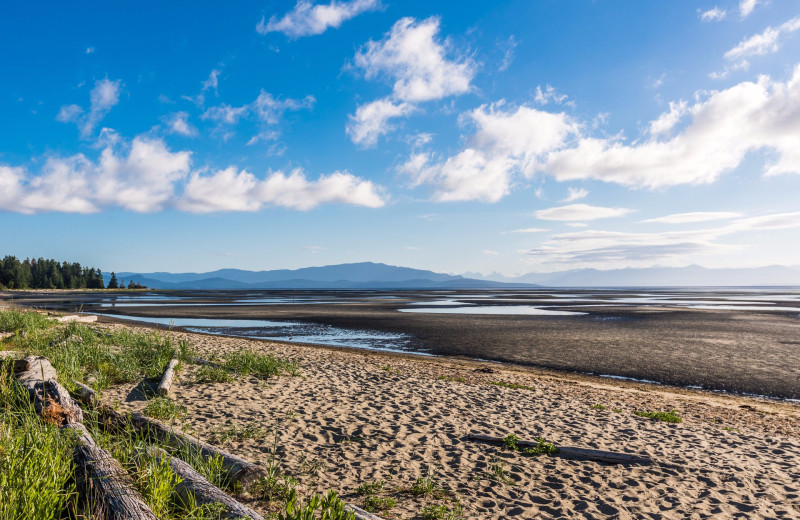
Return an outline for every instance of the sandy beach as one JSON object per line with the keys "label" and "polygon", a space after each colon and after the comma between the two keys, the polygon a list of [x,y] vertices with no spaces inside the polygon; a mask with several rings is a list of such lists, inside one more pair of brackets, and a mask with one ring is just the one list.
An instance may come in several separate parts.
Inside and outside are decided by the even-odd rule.
{"label": "sandy beach", "polygon": [[[231,383],[193,384],[197,366],[185,366],[172,397],[188,409],[181,427],[207,439],[231,423],[277,432],[277,455],[282,471],[298,480],[302,491],[335,489],[346,501],[363,506],[364,498],[355,493],[358,485],[386,479],[383,495],[397,499],[397,506],[381,515],[387,518],[415,519],[428,504],[461,505],[467,518],[493,519],[510,518],[800,518],[800,408],[797,404],[553,372],[508,365],[302,345],[174,332],[175,339],[184,339],[206,357],[247,349],[299,360],[301,376],[279,376],[266,381],[246,377]],[[650,456],[652,465],[615,465],[551,456],[527,456],[466,438],[471,431],[498,436],[514,433],[524,440],[542,437],[559,445],[590,448]],[[227,443],[225,448],[259,463],[267,463],[273,441],[270,433],[263,438]],[[123,409],[141,410],[146,403],[133,384],[105,390],[103,399],[119,403]],[[416,478],[430,474],[447,493],[440,499],[408,492]],[[672,424],[635,416],[635,410],[675,410],[684,422]],[[523,388],[501,387],[492,381],[518,385]],[[252,501],[251,506],[264,512],[264,503]],[[103,327],[124,327],[120,324],[99,324]]]}

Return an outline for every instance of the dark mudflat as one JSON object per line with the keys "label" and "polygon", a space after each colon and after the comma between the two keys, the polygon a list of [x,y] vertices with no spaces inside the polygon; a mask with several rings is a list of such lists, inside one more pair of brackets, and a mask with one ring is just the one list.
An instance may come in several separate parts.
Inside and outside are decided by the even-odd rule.
{"label": "dark mudflat", "polygon": [[[159,293],[189,297],[208,306],[186,306],[165,302],[142,307],[96,308],[90,304],[98,300],[94,293],[14,294],[18,303],[70,310],[80,307],[89,312],[94,310],[134,316],[298,320],[355,329],[366,329],[413,334],[415,348],[438,355],[460,356],[556,369],[626,377],[676,385],[795,399],[800,399],[800,303],[776,299],[773,305],[797,307],[797,311],[773,312],[665,307],[657,304],[636,306],[622,304],[599,307],[583,306],[586,302],[553,302],[561,309],[588,312],[580,316],[542,316],[403,313],[398,311],[410,302],[444,297],[427,291],[352,292],[334,291],[293,292],[264,290],[263,295],[281,298],[336,298],[344,303],[229,305],[243,295],[236,291],[215,292],[165,292]],[[716,294],[704,292],[697,297],[713,299]],[[508,291],[511,299],[524,291]],[[614,295],[627,295],[629,291],[614,291]],[[737,292],[725,291],[722,298]],[[581,291],[567,290],[571,295]]]}

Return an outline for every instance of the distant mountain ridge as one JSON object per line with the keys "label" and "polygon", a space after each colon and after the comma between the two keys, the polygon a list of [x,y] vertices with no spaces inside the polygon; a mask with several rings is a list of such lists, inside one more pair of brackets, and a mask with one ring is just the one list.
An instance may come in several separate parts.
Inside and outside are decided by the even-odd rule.
{"label": "distant mountain ridge", "polygon": [[[145,273],[123,272],[117,273],[117,278],[126,282],[131,281],[156,289],[350,289],[449,289],[531,287],[536,286],[525,282],[506,282],[487,280],[479,280],[429,271],[369,262],[363,262],[286,270],[251,271],[235,269],[224,269],[203,273],[173,273],[161,272]],[[106,282],[111,276],[106,273]]]}
{"label": "distant mountain ridge", "polygon": [[753,268],[733,268],[713,269],[695,265],[681,267],[630,268],[609,270],[583,269],[546,273],[530,273],[515,277],[506,277],[495,273],[485,276],[475,273],[465,273],[472,278],[511,283],[529,283],[553,287],[667,287],[780,286],[800,286],[800,268],[777,265]]}

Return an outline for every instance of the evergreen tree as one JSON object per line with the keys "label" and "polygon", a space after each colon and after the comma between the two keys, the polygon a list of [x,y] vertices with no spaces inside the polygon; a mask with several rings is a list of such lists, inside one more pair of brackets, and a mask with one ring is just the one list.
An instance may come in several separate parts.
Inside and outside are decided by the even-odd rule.
{"label": "evergreen tree", "polygon": [[111,275],[107,288],[110,289],[118,289],[119,285],[115,272],[112,272]]}

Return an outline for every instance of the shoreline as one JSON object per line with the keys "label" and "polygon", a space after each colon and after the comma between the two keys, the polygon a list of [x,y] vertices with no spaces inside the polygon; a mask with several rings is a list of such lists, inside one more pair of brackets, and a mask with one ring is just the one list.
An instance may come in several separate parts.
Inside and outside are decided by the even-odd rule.
{"label": "shoreline", "polygon": [[[186,417],[173,424],[255,463],[268,464],[274,433],[280,472],[298,481],[298,491],[306,494],[334,489],[348,502],[363,508],[365,498],[356,491],[362,485],[385,480],[382,496],[396,500],[396,506],[378,515],[387,519],[418,519],[424,507],[462,505],[465,518],[497,520],[504,518],[682,518],[699,517],[800,518],[800,406],[787,403],[467,359],[433,357],[202,334],[159,328],[158,333],[175,341],[186,340],[203,357],[222,356],[245,349],[299,362],[299,376],[281,375],[265,380],[242,376],[229,383],[197,383],[198,365],[186,365],[180,372],[170,400],[186,409]],[[514,433],[526,441],[542,437],[557,444],[646,456],[654,462],[649,465],[616,465],[552,456],[528,456],[468,439],[471,432],[500,436]],[[147,380],[108,388],[102,398],[124,410],[141,411],[150,400],[141,391],[153,382]],[[411,493],[415,480],[429,475],[439,488],[448,490],[444,498]],[[683,422],[670,424],[637,416],[635,411],[675,411]],[[155,327],[100,321],[91,326],[100,330],[154,331]],[[218,439],[230,428],[264,432],[260,438]],[[263,514],[271,511],[262,501],[246,500],[247,504]]]}

